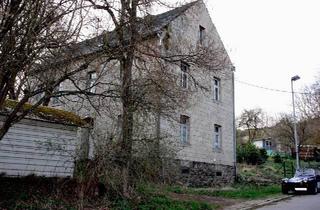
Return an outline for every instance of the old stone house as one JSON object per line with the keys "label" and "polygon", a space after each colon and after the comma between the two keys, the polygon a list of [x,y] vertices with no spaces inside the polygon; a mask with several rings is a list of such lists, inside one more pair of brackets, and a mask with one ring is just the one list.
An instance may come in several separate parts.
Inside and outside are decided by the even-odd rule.
{"label": "old stone house", "polygon": [[[217,184],[233,182],[235,172],[235,161],[234,102],[234,86],[233,67],[216,29],[203,2],[197,1],[155,16],[147,16],[148,24],[141,27],[142,39],[157,50],[165,53],[172,49],[183,52],[194,46],[204,46],[212,43],[219,48],[219,53],[223,56],[224,66],[217,71],[206,71],[198,69],[197,65],[193,65],[187,59],[168,65],[167,69],[171,69],[173,73],[170,78],[176,81],[173,86],[167,89],[175,91],[174,85],[178,87],[178,92],[187,95],[182,103],[189,104],[183,108],[177,108],[175,111],[154,117],[149,121],[143,120],[149,126],[143,126],[142,133],[160,133],[174,143],[177,148],[177,157],[181,166],[180,181],[190,185],[203,186],[211,186]],[[94,138],[99,139],[105,138],[114,139],[119,131],[119,122],[121,118],[121,112],[119,112],[119,104],[111,97],[107,97],[114,92],[104,86],[112,82],[112,86],[119,86],[118,62],[111,59],[100,58],[98,62],[91,64],[88,71],[75,77],[72,82],[64,82],[59,89],[74,89],[76,85],[86,85],[89,93],[101,93],[99,100],[93,100],[91,96],[80,98],[75,96],[64,99],[51,101],[51,106],[59,107],[73,111],[80,115],[93,117],[95,121]],[[111,32],[74,45],[74,54],[93,55],[100,53],[107,39],[109,48],[117,44]],[[138,79],[152,77],[152,71],[145,74],[142,70],[134,72]],[[194,88],[194,76],[202,88]],[[208,59],[214,51],[207,51]],[[94,110],[90,105],[96,105]],[[192,69],[193,75],[189,74]]]}

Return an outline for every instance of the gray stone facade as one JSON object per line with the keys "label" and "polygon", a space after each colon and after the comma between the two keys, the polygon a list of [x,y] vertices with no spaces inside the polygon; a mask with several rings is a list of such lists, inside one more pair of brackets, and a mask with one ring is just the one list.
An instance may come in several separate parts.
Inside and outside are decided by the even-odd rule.
{"label": "gray stone facade", "polygon": [[[148,121],[144,121],[147,125],[143,131],[144,132],[154,133],[159,128],[161,135],[166,137],[171,144],[176,146],[177,157],[180,161],[180,173],[177,182],[192,186],[212,186],[230,183],[234,180],[235,162],[234,101],[234,82],[233,67],[217,31],[203,2],[198,0],[178,14],[165,13],[165,18],[170,14],[175,17],[169,23],[160,27],[157,33],[161,32],[167,34],[168,40],[159,40],[159,34],[149,41],[159,48],[158,50],[166,52],[166,47],[177,49],[183,53],[188,54],[189,49],[197,49],[199,46],[199,27],[205,30],[203,45],[213,43],[220,46],[219,50],[221,50],[226,58],[226,65],[219,71],[208,71],[195,66],[190,69],[201,86],[205,87],[207,91],[196,89],[192,87],[191,78],[187,81],[191,84],[184,90],[189,92],[188,101],[188,106],[183,110],[177,110],[169,120],[164,116],[160,117],[158,126],[152,118]],[[79,106],[74,103],[69,103],[70,107],[64,108],[84,116],[89,115],[95,119],[95,125],[94,129],[96,136],[102,139],[110,138],[113,134],[118,135],[119,133],[117,118],[121,113],[119,103],[111,100],[102,101],[99,115],[94,112],[89,104],[79,100]],[[116,60],[103,65],[99,63],[90,66],[90,71],[94,70],[101,74],[99,79],[103,82],[114,81],[119,81],[118,64]],[[181,115],[188,117],[188,124],[189,126],[187,142],[181,142],[181,125],[179,120]],[[172,76],[177,78],[177,84],[179,84],[179,76],[181,72],[180,66],[174,65],[170,65],[168,68],[172,69]],[[220,137],[218,148],[214,147],[215,129],[218,125],[220,129]],[[215,99],[214,95],[214,79],[219,80],[219,100]],[[84,80],[86,75],[84,74],[73,80],[77,81]],[[72,89],[73,84],[65,83],[63,88]],[[104,86],[96,85],[96,91],[104,90]],[[76,98],[71,101],[77,101]],[[97,142],[98,148],[100,142]]]}
{"label": "gray stone facade", "polygon": [[189,161],[180,161],[180,172],[177,181],[185,185],[195,187],[212,187],[221,186],[233,183],[235,179],[235,168],[232,166],[217,164],[207,163],[203,162]]}

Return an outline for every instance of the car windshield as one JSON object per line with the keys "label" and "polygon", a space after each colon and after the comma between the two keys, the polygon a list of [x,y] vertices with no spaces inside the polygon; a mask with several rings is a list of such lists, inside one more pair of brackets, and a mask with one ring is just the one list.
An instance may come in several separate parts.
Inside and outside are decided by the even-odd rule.
{"label": "car windshield", "polygon": [[315,174],[314,170],[312,169],[300,169],[302,170],[297,170],[295,173],[295,177],[306,176],[314,176]]}

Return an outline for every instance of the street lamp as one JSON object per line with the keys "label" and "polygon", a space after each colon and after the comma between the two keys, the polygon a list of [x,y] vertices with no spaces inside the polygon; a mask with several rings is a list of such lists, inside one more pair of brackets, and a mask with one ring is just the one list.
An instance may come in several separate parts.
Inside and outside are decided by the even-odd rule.
{"label": "street lamp", "polygon": [[296,125],[296,121],[295,106],[294,95],[293,86],[293,82],[300,79],[301,78],[297,75],[292,77],[291,78],[291,87],[292,97],[293,113],[293,118],[294,134],[295,145],[296,155],[296,168],[297,170],[300,169],[299,159],[299,155],[298,140],[297,130]]}

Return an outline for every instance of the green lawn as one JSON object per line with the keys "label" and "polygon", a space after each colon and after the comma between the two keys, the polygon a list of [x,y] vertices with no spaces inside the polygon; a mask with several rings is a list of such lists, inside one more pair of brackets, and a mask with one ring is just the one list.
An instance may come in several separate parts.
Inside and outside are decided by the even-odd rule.
{"label": "green lawn", "polygon": [[224,190],[205,189],[189,188],[173,187],[169,187],[168,190],[169,191],[177,193],[190,194],[200,195],[215,196],[228,198],[241,199],[258,199],[268,197],[273,195],[277,195],[281,193],[281,189],[280,185],[261,186],[253,185],[244,185],[238,184],[240,185],[236,185],[232,188]]}

